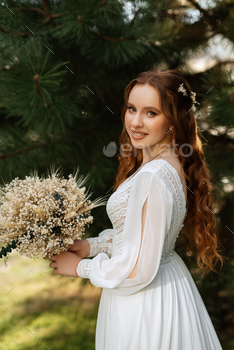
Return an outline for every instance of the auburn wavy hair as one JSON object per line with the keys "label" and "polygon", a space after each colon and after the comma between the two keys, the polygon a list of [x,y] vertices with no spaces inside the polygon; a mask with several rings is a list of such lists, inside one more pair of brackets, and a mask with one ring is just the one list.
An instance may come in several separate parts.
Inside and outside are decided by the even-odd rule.
{"label": "auburn wavy hair", "polygon": [[[143,159],[142,149],[135,149],[127,132],[125,126],[125,114],[130,93],[133,87],[137,84],[143,85],[148,84],[156,89],[160,96],[162,111],[173,127],[172,141],[177,155],[181,164],[181,170],[186,180],[187,192],[187,202],[188,212],[181,232],[187,237],[188,241],[186,248],[186,253],[189,257],[197,255],[197,263],[199,267],[199,272],[203,271],[201,279],[212,270],[217,273],[215,267],[218,262],[221,262],[220,271],[223,266],[223,256],[220,254],[219,245],[223,248],[218,238],[217,224],[213,208],[214,199],[212,193],[213,187],[210,181],[210,172],[206,163],[195,116],[192,110],[193,102],[191,96],[192,91],[186,79],[177,71],[172,69],[164,70],[153,69],[141,73],[127,85],[124,91],[124,102],[121,113],[121,119],[123,124],[123,128],[119,138],[121,153],[117,154],[119,162],[114,183],[114,190],[130,176],[141,166]],[[177,90],[182,83],[187,92],[187,96]],[[183,143],[183,157],[178,150]],[[134,154],[129,152],[129,144],[134,150]],[[190,147],[184,146],[189,143]],[[127,143],[128,147],[124,148]]]}

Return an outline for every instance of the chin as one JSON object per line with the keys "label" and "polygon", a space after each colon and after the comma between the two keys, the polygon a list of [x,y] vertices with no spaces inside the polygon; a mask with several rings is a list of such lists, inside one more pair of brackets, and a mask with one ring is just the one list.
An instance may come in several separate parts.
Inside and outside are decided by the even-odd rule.
{"label": "chin", "polygon": [[138,149],[143,149],[147,147],[147,145],[141,144],[139,144],[135,143],[137,144],[133,143],[133,146]]}

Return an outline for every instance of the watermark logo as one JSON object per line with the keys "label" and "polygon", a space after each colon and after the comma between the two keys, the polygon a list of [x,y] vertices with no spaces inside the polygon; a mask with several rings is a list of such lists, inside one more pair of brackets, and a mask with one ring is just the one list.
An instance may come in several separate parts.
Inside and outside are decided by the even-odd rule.
{"label": "watermark logo", "polygon": [[[156,144],[152,146],[143,144],[138,144],[137,148],[133,146],[134,145],[128,143],[122,144],[119,148],[119,152],[122,156],[123,157],[129,157],[133,155],[135,158],[137,155],[137,149],[142,149],[143,154],[143,158],[147,153],[148,156],[149,154],[151,158],[155,157],[155,154],[159,154],[161,151],[161,157],[166,157],[169,153],[173,155],[173,157],[178,157],[178,156],[175,152],[175,146],[180,146],[176,144],[174,139],[172,142],[172,149],[170,146],[170,149],[167,143],[161,144]],[[116,155],[117,153],[117,146],[115,142],[111,142],[105,147],[103,147],[103,151],[104,155],[108,157],[112,157]],[[191,156],[193,152],[193,149],[191,145],[187,143],[183,143],[178,149],[181,156],[186,158]],[[183,152],[186,147],[186,153]]]}
{"label": "watermark logo", "polygon": [[105,156],[109,157],[113,157],[117,152],[117,146],[115,142],[110,142],[107,146],[107,147],[104,146],[103,148],[103,152]]}

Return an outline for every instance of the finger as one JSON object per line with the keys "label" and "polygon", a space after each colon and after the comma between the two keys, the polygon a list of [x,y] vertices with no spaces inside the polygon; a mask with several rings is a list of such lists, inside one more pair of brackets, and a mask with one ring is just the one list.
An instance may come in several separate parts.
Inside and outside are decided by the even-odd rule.
{"label": "finger", "polygon": [[74,251],[74,246],[73,248],[72,246],[67,249],[69,251]]}
{"label": "finger", "polygon": [[56,268],[57,264],[56,266],[56,262],[52,262],[48,265],[51,266],[49,267]]}

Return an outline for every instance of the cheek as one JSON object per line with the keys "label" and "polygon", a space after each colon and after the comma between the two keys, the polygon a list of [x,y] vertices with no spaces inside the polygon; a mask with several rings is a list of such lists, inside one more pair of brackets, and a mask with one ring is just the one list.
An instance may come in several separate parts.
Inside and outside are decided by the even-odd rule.
{"label": "cheek", "polygon": [[166,129],[167,131],[167,122],[164,120],[160,118],[155,117],[150,120],[148,120],[147,126],[149,130],[154,133],[165,132]]}
{"label": "cheek", "polygon": [[129,114],[128,109],[125,114],[125,119],[124,117],[125,123],[125,124],[129,126],[129,124],[130,124],[132,119],[130,113]]}

